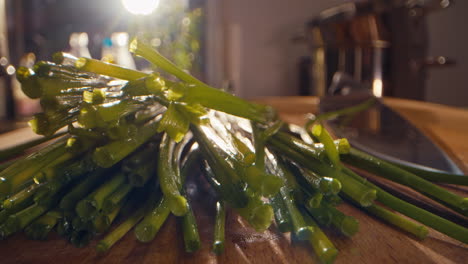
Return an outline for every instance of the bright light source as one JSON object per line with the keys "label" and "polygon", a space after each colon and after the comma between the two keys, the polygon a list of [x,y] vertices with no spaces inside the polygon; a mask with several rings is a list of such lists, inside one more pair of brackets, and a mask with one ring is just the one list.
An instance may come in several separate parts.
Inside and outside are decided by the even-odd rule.
{"label": "bright light source", "polygon": [[9,62],[7,58],[5,57],[1,57],[0,60],[0,65],[2,66],[6,66]]}
{"label": "bright light source", "polygon": [[129,40],[129,36],[128,33],[124,32],[116,32],[111,35],[112,44],[114,44],[121,47],[124,46],[128,45]]}
{"label": "bright light source", "polygon": [[122,3],[125,8],[131,13],[137,15],[148,15],[154,11],[158,6],[159,2],[159,0],[122,0]]}
{"label": "bright light source", "polygon": [[7,74],[9,75],[13,75],[16,71],[15,67],[11,65],[9,65],[6,69]]}
{"label": "bright light source", "polygon": [[373,80],[372,91],[375,97],[379,98],[382,97],[383,93],[383,83],[381,79],[375,79]]}

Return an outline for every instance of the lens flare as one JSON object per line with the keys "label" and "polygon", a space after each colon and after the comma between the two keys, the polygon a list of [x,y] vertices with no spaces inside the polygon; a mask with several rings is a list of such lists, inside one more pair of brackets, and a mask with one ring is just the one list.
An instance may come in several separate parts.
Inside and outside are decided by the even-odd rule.
{"label": "lens flare", "polygon": [[159,4],[159,0],[122,0],[122,3],[126,10],[127,10],[131,13],[137,15],[148,15],[152,13],[158,6]]}

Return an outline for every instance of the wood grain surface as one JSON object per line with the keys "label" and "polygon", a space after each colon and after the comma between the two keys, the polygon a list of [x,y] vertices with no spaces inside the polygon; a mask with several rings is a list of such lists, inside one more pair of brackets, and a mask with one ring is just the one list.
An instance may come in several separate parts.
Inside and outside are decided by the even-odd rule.
{"label": "wood grain surface", "polygon": [[[305,243],[291,242],[288,234],[282,234],[273,226],[264,233],[257,233],[249,227],[233,212],[229,210],[226,226],[226,246],[224,255],[218,256],[211,253],[211,242],[213,231],[214,204],[202,190],[197,190],[192,197],[203,246],[197,253],[189,254],[184,252],[181,229],[177,219],[171,216],[153,242],[145,244],[136,241],[133,232],[129,233],[105,255],[98,255],[94,249],[97,239],[85,248],[75,248],[61,238],[54,234],[45,242],[27,240],[22,233],[0,242],[0,263],[64,263],[68,264],[81,263],[295,263],[319,263],[310,246]],[[339,207],[344,213],[355,216],[360,221],[360,231],[352,238],[343,237],[329,230],[325,230],[340,252],[335,263],[468,263],[468,246],[432,230],[427,238],[422,241],[393,228],[350,205],[344,204]],[[404,115],[425,132],[448,152],[464,170],[468,173],[468,111],[439,105],[396,99],[386,99],[386,103]],[[312,97],[283,97],[281,98],[264,98],[256,101],[274,106],[285,121],[300,124],[304,122],[304,114],[316,111],[319,99]],[[12,140],[11,133],[7,139],[0,134],[0,148]],[[466,196],[466,188],[459,191]]]}

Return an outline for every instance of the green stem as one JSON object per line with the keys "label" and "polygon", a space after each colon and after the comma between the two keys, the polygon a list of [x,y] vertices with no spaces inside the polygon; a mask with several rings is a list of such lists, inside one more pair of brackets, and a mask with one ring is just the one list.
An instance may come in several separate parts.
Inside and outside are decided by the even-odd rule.
{"label": "green stem", "polygon": [[33,201],[33,196],[38,189],[39,189],[40,185],[34,183],[29,186],[15,194],[15,195],[11,196],[3,201],[3,209],[9,210],[21,204],[31,202]]}
{"label": "green stem", "polygon": [[187,73],[182,70],[150,46],[136,39],[134,39],[130,44],[130,51],[136,54],[134,55],[140,56],[169,73],[182,80],[186,82],[195,84],[203,86],[205,84],[199,80]]}
{"label": "green stem", "polygon": [[67,65],[74,66],[76,61],[78,58],[69,53],[63,52],[57,52],[52,55],[52,61],[56,63],[57,64]]}
{"label": "green stem", "polygon": [[16,72],[16,76],[18,80],[21,84],[21,88],[24,94],[30,98],[32,99],[36,99],[41,97],[42,93],[39,84],[37,80],[38,79],[33,70],[26,67],[20,67],[19,66]]}
{"label": "green stem", "polygon": [[190,205],[189,206],[188,212],[182,217],[182,227],[185,247],[185,251],[189,253],[195,252],[196,251],[200,248],[201,244],[200,238],[196,221],[193,211]]}
{"label": "green stem", "polygon": [[270,226],[273,219],[273,210],[271,206],[262,201],[260,197],[249,192],[249,198],[248,202],[246,206],[242,208],[234,208],[257,232],[262,232]]}
{"label": "green stem", "polygon": [[121,100],[116,100],[112,102],[98,105],[90,105],[81,108],[78,118],[79,123],[85,128],[88,129],[96,127],[108,127],[111,121],[116,121],[124,117],[136,112],[144,107],[143,103],[133,100],[128,100],[125,99]]}
{"label": "green stem", "polygon": [[431,182],[440,183],[460,185],[468,186],[468,175],[461,175],[453,174],[442,172],[427,170],[401,164],[396,163],[392,163],[392,164],[412,173],[426,180]]}
{"label": "green stem", "polygon": [[295,164],[286,160],[285,159],[285,163],[289,169],[294,175],[300,186],[304,191],[310,194],[314,194],[318,192],[327,195],[334,195],[338,194],[341,190],[342,186],[340,181],[334,178],[324,176],[320,176],[315,173],[314,172],[303,167],[298,166]]}
{"label": "green stem", "polygon": [[52,62],[44,61],[38,61],[32,68],[36,75],[40,77],[71,79],[79,80],[82,79],[90,79],[94,77],[86,73],[81,72],[75,67],[70,65],[56,64]]}
{"label": "green stem", "polygon": [[62,216],[59,211],[54,210],[48,212],[37,219],[28,226],[26,227],[24,231],[27,237],[34,240],[46,240],[49,233],[56,225],[59,220]]}
{"label": "green stem", "polygon": [[363,208],[363,210],[368,212],[371,214],[376,216],[384,221],[405,231],[413,235],[422,240],[428,235],[428,230],[425,226],[418,224],[388,210],[383,207],[374,204],[369,207]]}
{"label": "green stem", "polygon": [[0,228],[0,232],[1,236],[5,237],[10,235],[18,231],[22,230],[33,221],[49,210],[52,206],[54,202],[51,199],[48,203],[40,204],[34,204],[23,210],[15,214],[9,216],[9,217],[5,222]]}
{"label": "green stem", "polygon": [[2,162],[0,165],[0,172],[1,172],[13,164],[16,160],[10,160],[8,161]]}
{"label": "green stem", "polygon": [[[336,150],[339,154],[348,154],[350,151],[351,147],[349,141],[345,138],[341,138],[339,139],[333,140]],[[324,158],[328,156],[327,155],[325,147],[323,143],[314,143],[313,146],[317,152],[318,156],[320,160],[324,160]]]}
{"label": "green stem", "polygon": [[165,58],[150,46],[134,38],[130,45],[131,52],[146,59],[153,64],[159,67],[165,71],[173,75],[179,79],[193,86],[186,86],[184,100],[191,103],[197,102],[206,107],[224,112],[264,123],[273,118],[274,114],[271,108],[254,104],[235,96],[209,86],[189,74],[186,73]]}
{"label": "green stem", "polygon": [[41,169],[60,157],[62,159],[73,156],[67,152],[65,146],[65,140],[60,140],[22,159],[17,161],[7,168],[0,172],[0,197],[9,195],[14,192],[20,189],[24,183],[32,179],[35,174]]}
{"label": "green stem", "polygon": [[131,153],[144,143],[148,141],[151,137],[157,133],[157,128],[160,123],[156,121],[152,121],[139,128],[137,134],[130,138],[125,138],[120,140],[114,141],[108,144],[101,147],[96,148],[93,154],[93,159],[100,167],[107,168],[111,167],[120,161]]}
{"label": "green stem", "polygon": [[216,204],[216,213],[214,231],[214,236],[212,250],[216,255],[220,255],[223,253],[225,245],[225,231],[226,211],[226,207],[223,202],[219,201]]}
{"label": "green stem", "polygon": [[371,183],[349,169],[345,168],[345,173],[351,177],[370,187],[375,189],[378,191],[377,200],[388,207],[401,213],[419,222],[451,237],[468,244],[468,229],[447,220],[402,200],[392,195]]}
{"label": "green stem", "polygon": [[355,149],[352,149],[349,155],[343,155],[343,159],[348,163],[352,165],[388,179],[398,183],[403,184],[441,203],[466,216],[468,216],[468,198],[462,197],[451,192],[436,185],[390,163],[362,152]]}
{"label": "green stem", "polygon": [[319,207],[324,197],[322,193],[318,192],[312,194],[305,203],[306,204],[312,208],[315,208]]}
{"label": "green stem", "polygon": [[84,219],[90,219],[94,217],[102,208],[105,198],[112,194],[112,193],[122,185],[125,184],[126,176],[121,172],[117,172],[112,178],[103,184],[84,199],[79,202],[76,207],[76,211],[79,216]]}
{"label": "green stem", "polygon": [[181,216],[185,215],[188,211],[188,203],[185,197],[181,195],[180,190],[182,187],[182,183],[179,166],[174,163],[174,151],[176,144],[169,136],[166,132],[161,141],[160,149],[160,153],[158,163],[158,173],[160,186],[163,193],[166,198],[167,198],[171,212],[177,216]]}
{"label": "green stem", "polygon": [[98,60],[87,58],[79,58],[75,63],[76,67],[81,70],[95,73],[105,75],[116,78],[126,80],[134,80],[146,77],[148,76],[145,73],[125,68]]}
{"label": "green stem", "polygon": [[293,226],[293,231],[297,237],[301,240],[307,240],[314,231],[313,227],[307,225],[303,218],[303,217],[299,210],[296,206],[290,194],[286,188],[282,188],[280,191],[280,194],[287,209],[291,218],[292,228]]}
{"label": "green stem", "polygon": [[59,207],[63,210],[70,211],[74,210],[77,203],[86,196],[96,187],[102,183],[103,181],[107,179],[104,174],[105,170],[99,169],[86,176],[86,178],[75,186],[72,190],[65,195],[60,202]]}
{"label": "green stem", "polygon": [[[32,78],[36,78],[35,82],[36,88],[39,88],[41,98],[53,97],[55,96],[80,94],[84,91],[89,91],[95,88],[99,88],[106,84],[95,79],[83,79],[71,78],[64,76],[57,76],[53,78],[49,77],[43,77],[36,75],[29,77]],[[23,90],[28,89],[28,86],[22,86]]]}
{"label": "green stem", "polygon": [[166,81],[157,74],[153,73],[154,74],[148,74],[147,77],[134,80],[130,80],[122,89],[125,94],[131,96],[139,96],[151,94],[157,95],[161,96],[163,90],[167,89],[166,85]]}
{"label": "green stem", "polygon": [[342,188],[341,182],[338,180],[334,178],[326,177],[322,177],[321,181],[319,183],[319,188],[321,191],[323,193],[327,195],[334,195],[339,193]]}
{"label": "green stem", "polygon": [[307,226],[296,204],[295,194],[300,193],[300,188],[294,176],[290,171],[286,169],[285,163],[281,161],[273,154],[269,153],[269,168],[270,172],[275,174],[279,176],[285,182],[284,186],[280,188],[279,194],[285,206],[291,221],[293,231],[296,237],[301,240],[306,240],[311,235],[313,231],[311,227]]}
{"label": "green stem", "polygon": [[321,262],[326,264],[333,263],[335,259],[338,254],[338,251],[331,241],[328,238],[314,221],[307,213],[304,213],[304,218],[308,225],[312,226],[314,231],[312,235],[308,239],[314,251]]}
{"label": "green stem", "polygon": [[[185,248],[186,252],[191,253],[196,251],[200,248],[201,244],[198,228],[196,220],[191,203],[187,202],[189,206],[187,214],[182,217],[182,225],[184,240]],[[184,184],[186,180],[189,175],[190,175],[194,165],[194,159],[198,158],[189,154],[186,160],[181,159],[183,148],[183,146],[187,145],[191,140],[186,141],[181,143],[176,151],[176,156],[175,160],[177,164],[181,167],[181,180]],[[184,196],[188,196],[186,189],[182,186],[181,192]]]}
{"label": "green stem", "polygon": [[345,108],[334,111],[327,112],[319,115],[314,118],[310,119],[306,124],[305,126],[307,131],[311,131],[311,127],[315,124],[324,120],[328,120],[336,118],[340,116],[347,115],[351,115],[365,110],[372,106],[372,105],[376,103],[376,99],[375,98],[371,98],[360,104]]}
{"label": "green stem", "polygon": [[255,162],[255,166],[262,171],[266,170],[265,169],[265,147],[266,139],[263,135],[262,131],[257,123],[253,122],[251,122],[252,131],[253,135],[253,140],[256,158]]}
{"label": "green stem", "polygon": [[242,179],[247,183],[249,187],[260,195],[266,197],[270,197],[275,195],[280,189],[284,182],[281,178],[273,174],[269,173],[265,173],[265,169],[261,170],[256,166],[249,166],[242,171],[238,166],[237,171],[241,171],[240,176],[241,174]]}
{"label": "green stem", "polygon": [[77,111],[70,113],[67,111],[57,110],[59,111],[51,111],[35,114],[32,119],[27,123],[31,128],[33,132],[40,135],[49,136],[53,134],[58,130],[74,122],[78,113]]}
{"label": "green stem", "polygon": [[320,175],[326,175],[335,178],[341,182],[343,192],[357,202],[363,206],[370,206],[376,198],[376,190],[368,187],[352,178],[343,174],[341,170],[334,167],[332,167],[325,163],[315,159],[315,150],[303,142],[300,145],[288,144],[289,141],[283,142],[273,137],[270,141],[273,147],[283,152],[283,154],[295,162],[308,169],[316,172]]}
{"label": "green stem", "polygon": [[84,91],[83,94],[83,101],[88,103],[96,105],[97,104],[101,104],[105,101],[106,97],[106,91],[105,93],[104,89],[94,89],[91,91]]}
{"label": "green stem", "polygon": [[122,166],[122,170],[126,175],[130,184],[135,187],[141,187],[145,185],[148,180],[157,176],[156,173],[157,162],[155,160],[158,154],[159,150],[158,146],[160,142],[156,145],[156,142],[147,144],[141,149],[139,151],[135,151],[133,154],[123,161]]}
{"label": "green stem", "polygon": [[[247,147],[246,143],[242,142],[234,133],[233,129],[229,129],[227,124],[222,118],[228,119],[226,115],[219,114],[219,117],[210,118],[210,127],[204,127],[205,133],[210,136],[209,139],[213,144],[215,150],[217,150],[217,154],[225,159],[237,173],[238,177],[245,181],[252,190],[265,197],[269,197],[276,194],[283,183],[281,179],[275,175],[271,174],[265,172],[265,146],[266,134],[269,128],[263,131],[260,128],[257,123],[252,122],[254,136],[255,154]],[[255,159],[249,163],[246,159]],[[244,140],[252,140],[244,136]]]}
{"label": "green stem", "polygon": [[156,176],[156,162],[152,161],[147,162],[149,163],[144,164],[135,170],[128,173],[127,174],[128,179],[131,186],[140,187],[144,186],[151,178]]}
{"label": "green stem", "polygon": [[0,161],[4,160],[9,159],[15,156],[23,153],[24,151],[48,141],[63,135],[66,133],[64,132],[60,132],[53,135],[32,140],[14,146],[9,148],[0,150]]}
{"label": "green stem", "polygon": [[[346,236],[350,237],[357,233],[359,229],[359,223],[354,217],[346,215],[337,209],[326,202],[322,202],[320,207],[314,208],[307,206],[306,207],[307,210],[311,215],[319,224],[327,226],[332,226],[341,233]],[[367,208],[366,206],[362,208]],[[373,207],[373,205],[370,206]]]}
{"label": "green stem", "polygon": [[278,228],[280,232],[286,233],[287,232],[291,232],[293,229],[291,219],[291,217],[287,208],[280,194],[278,193],[270,199],[270,203],[273,208],[275,221]]}
{"label": "green stem", "polygon": [[[212,173],[206,176],[214,176],[214,181],[218,184],[211,184],[231,206],[235,208],[241,208],[246,206],[248,202],[248,198],[244,190],[245,184],[240,178],[239,174],[235,170],[228,161],[229,159],[220,155],[217,149],[219,147],[209,137],[208,133],[205,133],[201,126],[192,126],[192,131],[196,140],[200,146],[203,155],[207,162]],[[207,179],[211,179],[211,177],[207,177]]]}
{"label": "green stem", "polygon": [[7,220],[9,216],[21,211],[30,206],[34,203],[32,197],[26,197],[26,199],[21,199],[14,202],[14,204],[10,204],[7,208],[3,208],[0,212],[0,226]]}
{"label": "green stem", "polygon": [[[100,253],[104,253],[110,248],[118,241],[143,218],[148,210],[150,205],[154,204],[156,197],[156,192],[152,189],[147,191],[137,193],[135,197],[126,202],[126,203],[122,209],[122,215],[126,215],[127,210],[132,210],[133,211],[128,218],[123,221],[118,227],[113,230],[108,234],[102,240],[97,243],[96,250]],[[146,204],[141,204],[142,200],[146,201]],[[149,195],[146,194],[150,191]],[[135,211],[134,208],[138,208]]]}
{"label": "green stem", "polygon": [[168,199],[163,196],[157,205],[149,212],[145,215],[143,220],[137,225],[134,232],[137,239],[141,242],[151,242],[154,238],[166,220],[170,212]]}
{"label": "green stem", "polygon": [[[49,182],[58,182],[66,184],[87,173],[93,171],[97,169],[95,164],[91,161],[91,157],[89,153],[84,153],[84,155],[79,155],[84,150],[79,150],[73,154],[76,156],[79,156],[79,158],[63,161],[61,157],[52,162],[34,176],[34,182],[38,183]],[[78,143],[80,148],[81,148],[86,144]],[[86,145],[84,148],[85,149],[89,148]]]}
{"label": "green stem", "polygon": [[[10,215],[14,213],[10,213],[10,210],[1,210],[0,213],[0,226],[5,222],[3,221],[7,220]],[[0,239],[2,238],[2,234],[0,232]]]}
{"label": "green stem", "polygon": [[134,188],[134,186],[127,184],[122,184],[109,196],[104,200],[103,204],[102,209],[104,213],[109,214],[116,208],[117,208],[120,203],[125,200],[128,195]]}
{"label": "green stem", "polygon": [[324,146],[326,154],[333,166],[337,167],[338,169],[341,165],[340,158],[339,154],[332,137],[324,127],[320,125],[314,125],[312,128],[312,133]]}
{"label": "green stem", "polygon": [[114,205],[114,209],[108,212],[102,212],[97,216],[94,218],[93,222],[93,226],[95,230],[99,233],[103,233],[108,230],[115,219],[119,213],[123,204],[122,200],[120,203],[115,206]]}
{"label": "green stem", "polygon": [[231,131],[229,131],[229,135],[230,135],[229,139],[232,140],[234,147],[238,150],[238,154],[239,158],[237,158],[241,163],[242,164],[247,167],[248,166],[252,165],[257,162],[256,161],[257,157],[254,151],[253,151],[241,140]]}

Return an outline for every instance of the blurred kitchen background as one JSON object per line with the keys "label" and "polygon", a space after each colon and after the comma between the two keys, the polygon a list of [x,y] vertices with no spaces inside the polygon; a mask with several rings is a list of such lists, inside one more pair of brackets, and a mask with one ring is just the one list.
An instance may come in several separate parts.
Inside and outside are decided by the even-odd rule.
{"label": "blurred kitchen background", "polygon": [[123,49],[127,47],[129,38],[139,34],[181,67],[214,86],[227,89],[244,98],[254,98],[266,96],[319,95],[325,94],[335,71],[344,72],[377,94],[426,101],[468,108],[468,36],[464,27],[468,10],[468,1],[430,0],[377,0],[361,1],[327,0],[101,0],[0,0],[0,119],[15,119],[30,115],[38,110],[36,102],[25,99],[18,90],[18,85],[14,80],[15,66],[30,66],[38,60],[49,60],[55,51],[68,51],[80,56],[89,56],[144,70],[149,67],[143,60],[130,57]]}

